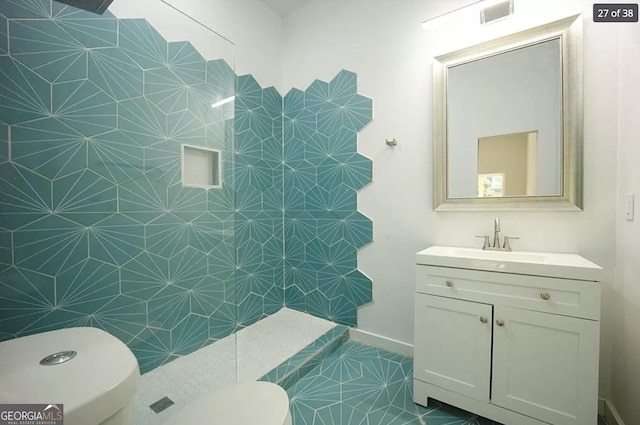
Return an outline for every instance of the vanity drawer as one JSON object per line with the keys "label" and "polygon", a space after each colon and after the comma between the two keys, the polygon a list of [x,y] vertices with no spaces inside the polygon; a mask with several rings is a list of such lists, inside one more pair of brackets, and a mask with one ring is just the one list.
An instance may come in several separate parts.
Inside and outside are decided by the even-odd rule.
{"label": "vanity drawer", "polygon": [[501,305],[595,320],[600,320],[600,286],[598,282],[554,278],[504,273],[418,265],[416,292],[421,293],[480,302],[496,305]]}

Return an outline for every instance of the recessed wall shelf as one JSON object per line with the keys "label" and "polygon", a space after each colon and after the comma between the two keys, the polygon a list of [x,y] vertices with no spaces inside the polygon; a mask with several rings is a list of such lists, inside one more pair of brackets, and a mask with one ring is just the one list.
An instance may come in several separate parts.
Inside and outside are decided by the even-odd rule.
{"label": "recessed wall shelf", "polygon": [[185,187],[196,187],[208,189],[222,187],[221,172],[221,151],[186,145],[182,144],[182,185]]}

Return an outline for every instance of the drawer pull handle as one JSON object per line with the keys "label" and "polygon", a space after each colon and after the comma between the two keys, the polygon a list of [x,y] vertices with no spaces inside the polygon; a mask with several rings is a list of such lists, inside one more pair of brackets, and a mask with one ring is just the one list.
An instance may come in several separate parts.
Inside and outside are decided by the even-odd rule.
{"label": "drawer pull handle", "polygon": [[484,316],[480,317],[480,319],[481,323],[486,324],[488,321],[489,320],[485,317]]}
{"label": "drawer pull handle", "polygon": [[448,280],[447,279],[445,283],[446,285],[446,286],[451,288],[452,287],[454,286],[452,281]]}
{"label": "drawer pull handle", "polygon": [[545,300],[549,300],[551,297],[549,293],[547,292],[542,292],[540,295],[541,299]]}
{"label": "drawer pull handle", "polygon": [[503,327],[505,324],[506,323],[502,320],[496,320],[497,327],[498,326]]}

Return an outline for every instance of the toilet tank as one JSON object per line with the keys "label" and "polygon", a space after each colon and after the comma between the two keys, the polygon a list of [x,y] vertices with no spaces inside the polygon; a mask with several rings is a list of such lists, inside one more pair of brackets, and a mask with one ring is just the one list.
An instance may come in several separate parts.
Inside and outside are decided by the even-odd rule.
{"label": "toilet tank", "polygon": [[64,425],[99,425],[109,420],[110,425],[132,425],[132,413],[122,414],[123,409],[130,411],[140,375],[136,358],[126,345],[108,333],[97,328],[79,327],[52,331],[0,342],[0,404],[63,404]]}

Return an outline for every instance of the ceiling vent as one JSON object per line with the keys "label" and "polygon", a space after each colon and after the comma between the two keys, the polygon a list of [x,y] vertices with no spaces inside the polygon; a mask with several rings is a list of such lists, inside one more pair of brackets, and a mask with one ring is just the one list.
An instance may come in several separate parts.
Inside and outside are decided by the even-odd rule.
{"label": "ceiling vent", "polygon": [[103,14],[111,4],[113,0],[56,0],[57,2],[72,6],[78,8],[86,10],[98,14]]}
{"label": "ceiling vent", "polygon": [[489,5],[485,7],[481,10],[481,24],[485,24],[503,19],[508,17],[514,13],[514,0],[505,0],[503,1],[486,1]]}

